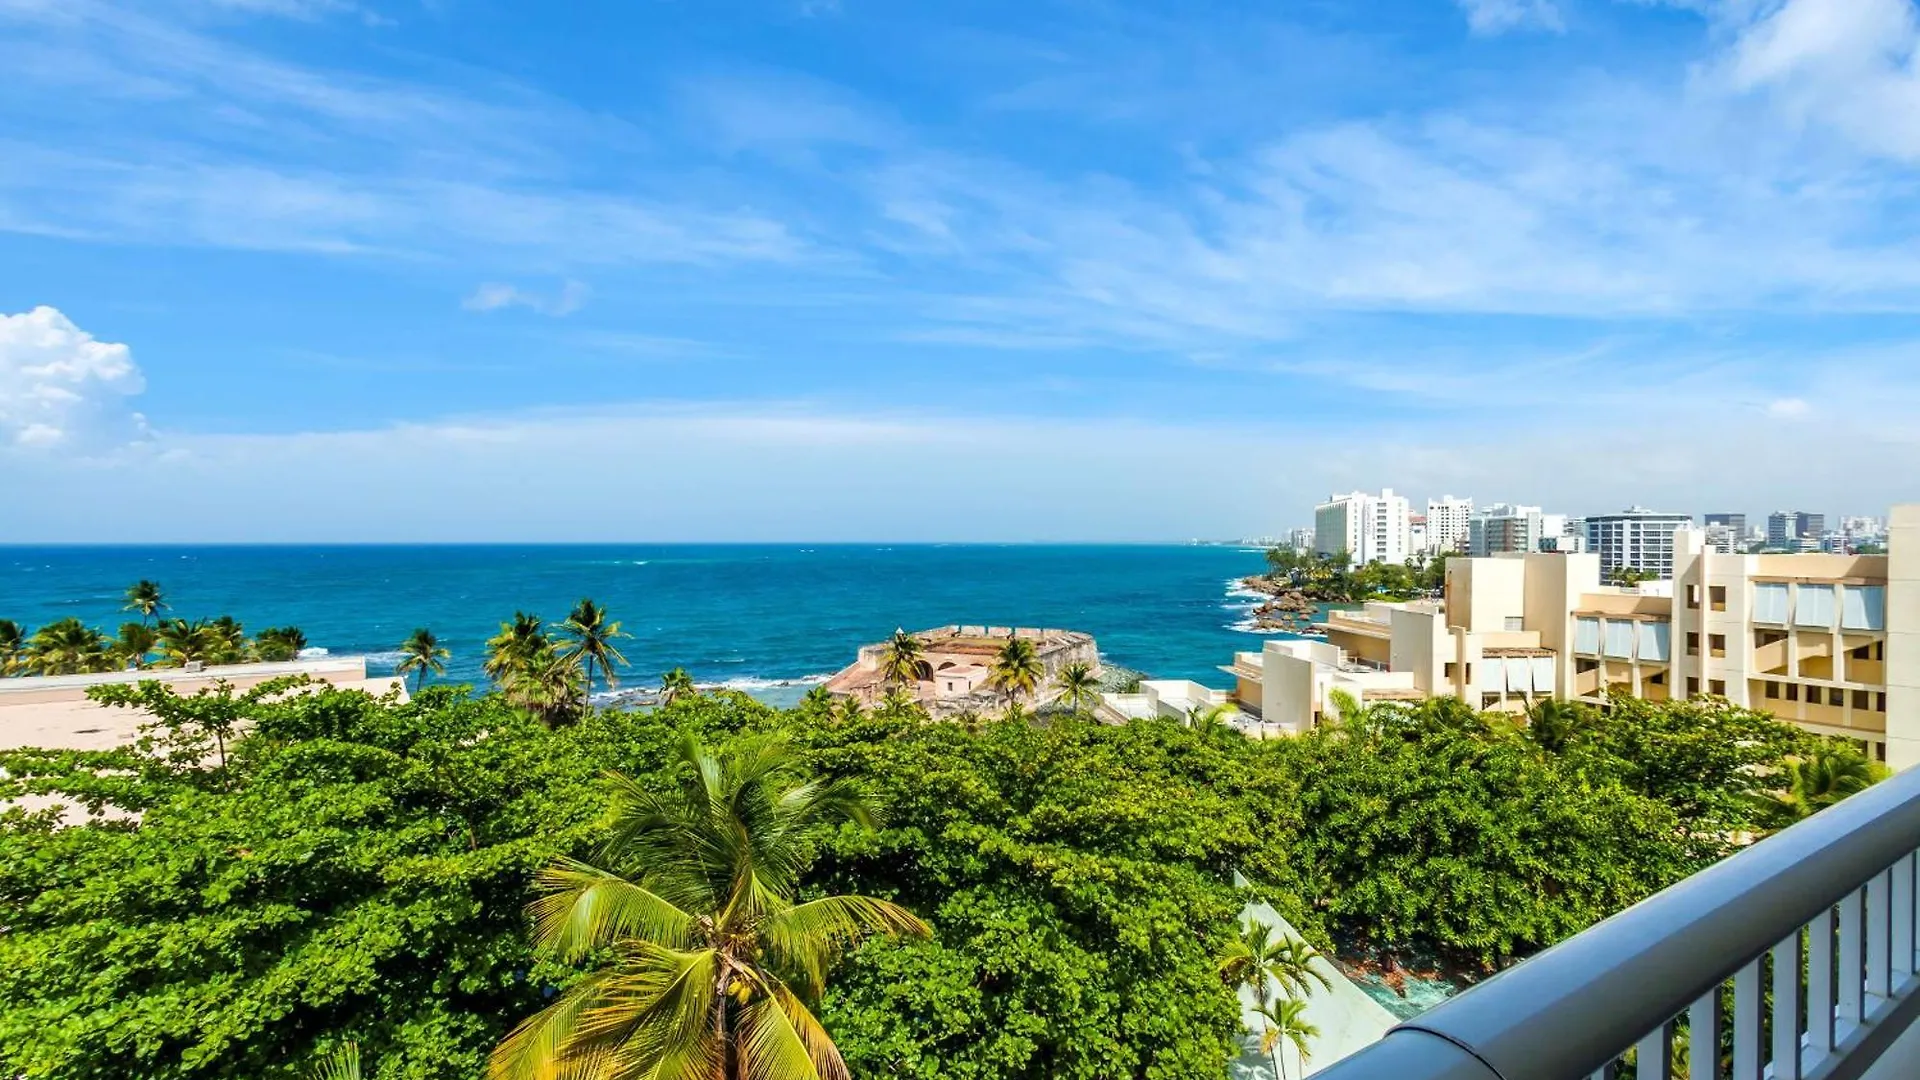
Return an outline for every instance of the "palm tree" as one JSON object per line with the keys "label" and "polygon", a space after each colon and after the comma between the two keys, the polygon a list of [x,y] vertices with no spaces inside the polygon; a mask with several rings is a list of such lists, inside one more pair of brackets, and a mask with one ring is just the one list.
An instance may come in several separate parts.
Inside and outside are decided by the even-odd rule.
{"label": "palm tree", "polygon": [[361,1080],[362,1072],[358,1043],[350,1042],[321,1062],[311,1075],[313,1080]]}
{"label": "palm tree", "polygon": [[219,632],[203,620],[189,621],[178,617],[161,621],[157,627],[157,641],[163,664],[170,666],[183,666],[191,662],[214,662],[223,644]]}
{"label": "palm tree", "polygon": [[1187,726],[1203,737],[1210,738],[1219,733],[1232,731],[1231,721],[1239,716],[1240,711],[1236,705],[1231,703],[1223,703],[1205,707],[1196,705],[1189,709],[1186,719]]}
{"label": "palm tree", "polygon": [[497,684],[503,684],[513,672],[525,666],[535,655],[549,647],[549,642],[539,616],[517,611],[510,622],[501,623],[499,633],[486,641],[487,657],[483,664],[483,672]]}
{"label": "palm tree", "polygon": [[606,609],[583,597],[557,629],[566,642],[560,649],[561,658],[569,662],[584,665],[585,671],[582,704],[584,709],[587,694],[591,693],[595,667],[599,668],[609,689],[617,688],[618,680],[613,669],[615,663],[625,667],[627,661],[613,643],[614,639],[632,636],[622,632],[620,622],[608,620]]}
{"label": "palm tree", "polygon": [[1551,753],[1561,753],[1596,722],[1596,715],[1590,708],[1580,703],[1551,698],[1546,698],[1533,705],[1528,716],[1527,735],[1541,748]]}
{"label": "palm tree", "polygon": [[835,723],[853,723],[863,718],[864,714],[862,704],[856,696],[848,695],[840,699],[830,715]]}
{"label": "palm tree", "polygon": [[152,580],[142,579],[125,590],[122,611],[137,611],[141,616],[143,624],[149,624],[159,611],[167,608],[160,585]]}
{"label": "palm tree", "polygon": [[1884,777],[1886,770],[1856,751],[1823,746],[1808,756],[1788,760],[1778,779],[1783,785],[1778,791],[1754,796],[1761,826],[1769,831],[1784,828],[1865,789]]}
{"label": "palm tree", "polygon": [[1001,691],[1010,705],[1018,694],[1031,694],[1037,686],[1043,670],[1032,641],[1018,636],[1009,639],[999,652],[990,670],[988,683]]}
{"label": "palm tree", "polygon": [[1055,685],[1060,691],[1059,696],[1076,715],[1084,715],[1092,703],[1098,700],[1098,682],[1091,665],[1083,661],[1074,661],[1064,666],[1055,679]]}
{"label": "palm tree", "polygon": [[244,628],[240,622],[229,615],[222,615],[207,624],[211,637],[213,654],[209,659],[215,663],[235,663],[245,661],[248,649]]}
{"label": "palm tree", "polygon": [[1269,1054],[1279,1077],[1284,1080],[1286,1076],[1283,1062],[1276,1049],[1282,1040],[1292,1043],[1304,1068],[1309,1056],[1309,1042],[1320,1035],[1319,1029],[1304,1018],[1307,1001],[1283,997],[1269,1005],[1264,1004],[1255,1009],[1266,1025],[1261,1041],[1262,1051]]}
{"label": "palm tree", "polygon": [[776,1080],[844,1079],[849,1075],[839,1052],[805,1001],[818,1000],[830,961],[868,936],[925,936],[930,929],[907,910],[884,900],[854,895],[827,896],[797,904],[792,901],[812,836],[839,822],[873,823],[873,809],[845,780],[790,782],[794,756],[780,742],[744,741],[720,758],[690,738],[680,747],[679,783],[664,787],[612,776],[615,830],[594,864],[561,858],[539,874],[544,895],[531,906],[537,947],[556,960],[569,961],[611,955],[606,965],[573,984],[547,1008],[519,1025],[490,1055],[488,1080],[608,1080],[628,1076]]}
{"label": "palm tree", "polygon": [[1279,943],[1272,951],[1270,960],[1273,978],[1284,993],[1306,997],[1312,993],[1312,984],[1317,983],[1322,990],[1331,990],[1331,982],[1325,974],[1312,966],[1312,961],[1321,955],[1301,937],[1290,937]]}
{"label": "palm tree", "polygon": [[1017,701],[1011,701],[1002,713],[1001,720],[1006,723],[1013,724],[1028,723],[1031,718],[1031,713],[1024,705]]}
{"label": "palm tree", "polygon": [[550,729],[569,719],[578,700],[583,680],[578,666],[565,658],[549,643],[535,653],[518,662],[505,676],[500,685],[501,692],[509,704],[528,711]]}
{"label": "palm tree", "polygon": [[902,686],[919,682],[924,647],[916,636],[897,628],[888,641],[882,656],[881,670],[886,682],[898,686]]}
{"label": "palm tree", "polygon": [[396,674],[404,678],[412,673],[415,682],[414,693],[418,694],[428,674],[439,676],[445,673],[445,662],[450,656],[449,650],[439,645],[436,637],[428,628],[416,628],[400,648],[402,656],[396,667]]}
{"label": "palm tree", "polygon": [[902,687],[895,685],[888,690],[880,703],[877,711],[883,716],[898,717],[910,716],[921,707],[918,698]]}
{"label": "palm tree", "polygon": [[255,637],[254,652],[261,661],[280,662],[297,659],[300,652],[308,647],[308,640],[299,627],[264,628]]}
{"label": "palm tree", "polygon": [[829,715],[834,703],[834,696],[824,685],[814,685],[802,698],[799,708],[808,715],[816,718]]}
{"label": "palm tree", "polygon": [[24,668],[23,661],[27,636],[23,627],[13,620],[0,619],[0,676],[10,675]]}
{"label": "palm tree", "polygon": [[151,666],[151,655],[158,643],[159,635],[152,627],[143,622],[127,622],[122,625],[117,639],[111,647],[112,654],[123,664],[138,669],[145,669]]}
{"label": "palm tree", "polygon": [[26,665],[43,675],[74,674],[111,670],[114,661],[107,651],[107,641],[99,630],[86,626],[77,618],[69,617],[39,628],[28,642],[25,651]]}
{"label": "palm tree", "polygon": [[1279,978],[1278,956],[1281,942],[1275,940],[1274,927],[1266,923],[1250,922],[1228,945],[1217,962],[1217,969],[1223,980],[1232,988],[1249,987],[1254,990],[1257,1003],[1263,1006],[1267,1003]]}
{"label": "palm tree", "polygon": [[661,705],[666,706],[684,698],[698,696],[698,688],[691,675],[682,667],[677,666],[662,677],[661,694]]}

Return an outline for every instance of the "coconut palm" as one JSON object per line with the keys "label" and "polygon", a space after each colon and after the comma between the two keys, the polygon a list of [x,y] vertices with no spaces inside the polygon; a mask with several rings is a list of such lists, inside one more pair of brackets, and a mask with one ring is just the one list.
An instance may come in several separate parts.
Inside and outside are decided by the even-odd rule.
{"label": "coconut palm", "polygon": [[1232,988],[1249,987],[1254,990],[1257,1003],[1263,1006],[1269,1001],[1280,977],[1279,953],[1283,943],[1276,938],[1274,927],[1266,923],[1251,922],[1228,945],[1217,962],[1217,969],[1223,980]]}
{"label": "coconut palm", "polygon": [[920,709],[919,699],[903,687],[897,685],[890,688],[882,698],[877,710],[882,716],[897,717],[910,716]]}
{"label": "coconut palm", "polygon": [[500,685],[501,692],[509,704],[528,711],[549,728],[556,727],[573,718],[583,682],[579,667],[565,658],[550,644],[520,661],[508,671]]}
{"label": "coconut palm", "polygon": [[211,635],[213,655],[209,661],[223,664],[243,662],[247,657],[249,650],[244,628],[240,622],[229,615],[222,615],[207,624]]}
{"label": "coconut palm", "polygon": [[303,631],[295,626],[262,629],[255,637],[254,652],[260,661],[281,662],[297,659],[300,652],[308,647],[308,641]]}
{"label": "coconut palm", "polygon": [[158,644],[159,636],[154,628],[142,622],[128,622],[121,625],[118,638],[109,648],[115,659],[123,665],[138,669],[145,669],[151,666],[151,656]]}
{"label": "coconut palm", "polygon": [[839,699],[831,714],[832,719],[838,723],[853,723],[863,718],[864,712],[861,701],[856,697],[849,695]]}
{"label": "coconut palm", "polygon": [[698,688],[691,675],[682,667],[677,666],[662,677],[661,694],[661,704],[665,706],[682,699],[698,695]]}
{"label": "coconut palm", "polygon": [[795,758],[781,742],[746,741],[721,758],[690,738],[680,747],[679,783],[662,787],[613,776],[614,830],[594,864],[562,858],[538,875],[543,896],[532,905],[535,940],[542,953],[563,962],[608,956],[604,966],[574,983],[547,1008],[519,1025],[491,1054],[488,1080],[611,1080],[628,1077],[746,1080],[845,1080],[849,1070],[807,1003],[819,997],[830,961],[868,936],[925,936],[929,928],[907,910],[883,900],[849,894],[793,902],[811,839],[820,829],[844,822],[871,824],[874,812],[856,790],[840,779],[797,783],[789,778]]}
{"label": "coconut palm", "polygon": [[632,637],[622,631],[620,622],[608,620],[606,609],[583,597],[557,629],[564,642],[560,648],[560,656],[569,662],[584,666],[583,696],[591,692],[595,668],[599,669],[610,689],[617,688],[618,680],[613,670],[616,663],[623,667],[628,662],[613,643],[616,638]]}
{"label": "coconut palm", "polygon": [[126,589],[124,595],[123,611],[134,611],[140,613],[143,624],[150,624],[158,612],[167,608],[160,585],[152,580],[142,579]]}
{"label": "coconut palm", "polygon": [[897,687],[920,682],[920,671],[923,661],[924,648],[917,636],[897,628],[886,644],[881,660],[881,671],[886,682]]}
{"label": "coconut palm", "polygon": [[989,683],[1001,691],[1010,706],[1018,695],[1031,694],[1036,688],[1044,670],[1031,640],[1015,636],[1009,639],[1000,650],[989,672]]}
{"label": "coconut palm", "polygon": [[500,624],[500,631],[486,642],[487,656],[483,664],[483,672],[497,684],[503,684],[512,673],[526,666],[531,659],[550,645],[539,616],[517,611],[511,621]]}
{"label": "coconut palm", "polygon": [[203,620],[189,621],[178,617],[161,621],[156,628],[157,643],[162,663],[168,666],[183,666],[190,662],[214,663],[223,645],[219,632]]}
{"label": "coconut palm", "polygon": [[1055,685],[1059,691],[1059,697],[1075,714],[1085,714],[1099,697],[1098,690],[1099,683],[1091,665],[1083,661],[1074,661],[1064,666],[1055,679]]}
{"label": "coconut palm", "polygon": [[43,675],[74,674],[111,670],[114,662],[107,650],[107,641],[99,630],[86,626],[78,618],[69,617],[39,628],[27,642],[25,656],[27,666]]}
{"label": "coconut palm", "polygon": [[414,678],[414,693],[418,694],[424,683],[424,678],[430,674],[437,676],[445,674],[445,662],[450,656],[449,650],[439,645],[436,636],[428,628],[416,628],[405,642],[400,645],[401,658],[396,667],[396,674],[404,678],[411,674]]}
{"label": "coconut palm", "polygon": [[1304,1000],[1281,998],[1270,1004],[1263,1004],[1255,1010],[1266,1026],[1261,1041],[1262,1051],[1269,1054],[1280,1080],[1285,1080],[1286,1074],[1283,1061],[1276,1051],[1282,1041],[1290,1042],[1296,1050],[1304,1069],[1310,1055],[1309,1042],[1320,1035],[1319,1029],[1304,1018],[1307,1004]]}
{"label": "coconut palm", "polygon": [[1584,704],[1547,697],[1533,705],[1529,712],[1526,733],[1541,748],[1551,753],[1560,753],[1596,723],[1597,714]]}
{"label": "coconut palm", "polygon": [[807,691],[801,700],[799,707],[803,712],[812,717],[821,717],[829,714],[834,704],[834,698],[824,685],[815,685]]}
{"label": "coconut palm", "polygon": [[350,1042],[321,1062],[311,1075],[313,1080],[361,1080],[362,1072],[358,1044]]}
{"label": "coconut palm", "polygon": [[1774,830],[1784,828],[1865,789],[1884,777],[1885,769],[1854,750],[1823,746],[1809,755],[1789,760],[1777,778],[1782,786],[1774,792],[1754,796],[1759,823],[1763,829]]}
{"label": "coconut palm", "polygon": [[24,668],[24,657],[27,636],[23,626],[12,620],[0,619],[0,676],[12,675]]}
{"label": "coconut palm", "polygon": [[1185,717],[1187,726],[1203,737],[1211,738],[1218,734],[1233,732],[1232,721],[1239,717],[1241,711],[1233,703],[1223,703],[1210,706],[1192,706]]}

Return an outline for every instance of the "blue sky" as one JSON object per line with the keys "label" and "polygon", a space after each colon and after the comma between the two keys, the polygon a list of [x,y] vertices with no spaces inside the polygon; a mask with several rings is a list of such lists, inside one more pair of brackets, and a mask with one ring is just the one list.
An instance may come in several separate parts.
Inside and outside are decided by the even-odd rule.
{"label": "blue sky", "polygon": [[1258,534],[1303,522],[1328,490],[1384,486],[1589,512],[1637,502],[1694,511],[1785,506],[1872,514],[1917,492],[1920,337],[1920,14],[1912,0],[1389,0],[1373,3],[506,2],[502,0],[0,0],[0,447],[0,540],[1096,539]]}

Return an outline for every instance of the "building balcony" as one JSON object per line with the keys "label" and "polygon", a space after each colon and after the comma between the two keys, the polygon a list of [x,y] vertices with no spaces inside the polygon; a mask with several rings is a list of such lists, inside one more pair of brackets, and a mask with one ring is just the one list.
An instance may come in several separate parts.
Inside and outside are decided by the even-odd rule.
{"label": "building balcony", "polygon": [[1916,844],[1920,842],[1920,770],[1905,772],[1781,832],[1390,1030],[1381,1041],[1314,1074],[1324,1080],[1715,1080],[1890,1080],[1920,1075],[1920,964],[1916,918]]}

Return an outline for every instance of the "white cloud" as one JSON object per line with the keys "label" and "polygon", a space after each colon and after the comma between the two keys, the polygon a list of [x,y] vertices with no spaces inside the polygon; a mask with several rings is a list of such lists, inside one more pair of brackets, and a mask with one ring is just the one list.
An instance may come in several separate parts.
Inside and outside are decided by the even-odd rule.
{"label": "white cloud", "polygon": [[1813,409],[1805,399],[1790,397],[1776,399],[1768,403],[1766,410],[1769,416],[1781,419],[1800,419],[1809,415]]}
{"label": "white cloud", "polygon": [[1794,124],[1826,126],[1871,152],[1903,159],[1920,158],[1920,13],[1913,0],[1787,0],[1773,4],[1729,3],[1719,10],[1722,19],[1735,25],[1738,37],[1712,70],[1714,75],[1736,91],[1766,93]]}
{"label": "white cloud", "polygon": [[99,341],[55,308],[44,305],[18,315],[0,315],[0,450],[92,452],[144,436],[145,420],[129,408],[127,399],[145,390],[143,377],[126,345]]}
{"label": "white cloud", "polygon": [[1564,30],[1564,20],[1556,0],[1457,0],[1467,17],[1470,27],[1475,34],[1494,35],[1517,29],[1538,29],[1558,32]]}
{"label": "white cloud", "polygon": [[462,306],[468,310],[486,312],[511,307],[524,307],[544,315],[562,317],[577,311],[586,304],[591,291],[583,282],[568,279],[554,295],[525,290],[509,284],[494,282],[483,283],[471,294],[464,299]]}

